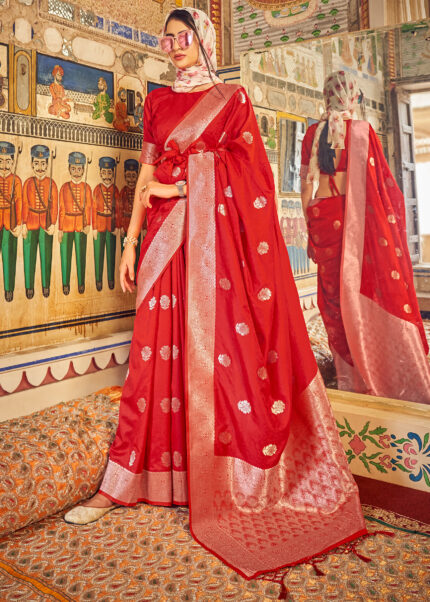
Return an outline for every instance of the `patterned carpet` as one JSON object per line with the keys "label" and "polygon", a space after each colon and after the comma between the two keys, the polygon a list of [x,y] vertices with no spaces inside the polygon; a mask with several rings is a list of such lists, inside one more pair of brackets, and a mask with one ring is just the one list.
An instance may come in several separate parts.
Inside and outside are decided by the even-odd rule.
{"label": "patterned carpet", "polygon": [[337,384],[336,373],[333,358],[328,343],[327,333],[322,319],[320,314],[318,314],[310,319],[306,324],[311,345],[313,351],[319,368],[326,386],[330,388],[337,389]]}
{"label": "patterned carpet", "polygon": [[[117,602],[124,600],[144,602],[149,601],[200,601],[204,602],[237,600],[255,602],[279,599],[280,584],[262,580],[246,581],[194,542],[189,532],[188,511],[184,508],[160,508],[142,504],[133,508],[118,508],[96,523],[81,527],[65,524],[61,513],[26,527],[0,540],[0,601],[38,601],[43,600]],[[356,552],[371,560],[366,562],[354,554],[336,550],[318,560],[314,565],[304,564],[291,568],[284,577],[288,600],[296,602],[314,601],[385,601],[389,602],[424,601],[430,599],[430,526],[371,506],[364,506],[368,529],[390,531],[394,536],[379,535],[359,541]]]}

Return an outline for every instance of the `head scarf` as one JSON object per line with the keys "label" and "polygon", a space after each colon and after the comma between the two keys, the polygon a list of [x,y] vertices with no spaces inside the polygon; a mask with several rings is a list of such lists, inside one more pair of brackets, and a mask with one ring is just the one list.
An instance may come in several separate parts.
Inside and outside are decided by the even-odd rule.
{"label": "head scarf", "polygon": [[[200,47],[198,62],[193,66],[182,69],[177,69],[176,74],[176,79],[172,87],[175,92],[189,92],[195,87],[210,83],[222,83],[222,80],[215,75],[217,66],[216,55],[216,36],[214,26],[206,14],[202,11],[198,9],[186,7],[179,9],[186,11],[192,15],[202,45],[205,50],[212,68],[210,73]],[[166,17],[163,33],[164,33],[167,21],[172,11]]]}
{"label": "head scarf", "polygon": [[353,119],[357,117],[355,111],[357,105],[360,92],[356,80],[350,73],[343,71],[335,71],[326,78],[323,91],[326,107],[326,111],[322,116],[316,131],[313,143],[307,178],[308,183],[318,182],[320,173],[318,162],[318,152],[320,136],[326,121],[328,121],[328,135],[327,140],[332,149],[345,149],[345,125],[344,120],[349,119]]}

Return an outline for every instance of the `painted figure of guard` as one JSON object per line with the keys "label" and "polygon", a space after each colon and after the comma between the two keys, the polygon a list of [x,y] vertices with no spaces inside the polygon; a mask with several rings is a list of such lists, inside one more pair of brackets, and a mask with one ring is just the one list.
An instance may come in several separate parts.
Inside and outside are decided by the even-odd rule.
{"label": "painted figure of guard", "polygon": [[3,277],[5,296],[6,301],[11,302],[13,298],[15,283],[17,251],[17,238],[21,232],[22,210],[22,183],[16,172],[18,160],[16,153],[15,145],[9,142],[4,141],[0,141],[0,245],[3,263]]}
{"label": "painted figure of guard", "polygon": [[58,214],[58,190],[55,182],[52,177],[53,157],[51,159],[50,172],[49,176],[47,175],[49,163],[50,151],[48,146],[38,144],[31,147],[31,164],[34,175],[26,180],[23,189],[22,223],[24,268],[26,295],[28,299],[33,298],[37,250],[39,246],[42,287],[43,296],[48,297],[50,293],[53,239],[54,230]]}
{"label": "painted figure of guard", "polygon": [[83,153],[74,151],[69,154],[68,161],[71,180],[61,186],[59,205],[59,231],[58,235],[60,246],[63,292],[66,296],[70,291],[70,279],[73,244],[75,249],[78,287],[78,291],[81,295],[85,290],[86,251],[87,245],[87,235],[90,229],[91,219],[92,195],[90,186],[86,183],[88,161]]}
{"label": "painted figure of guard", "polygon": [[110,157],[102,157],[99,161],[100,174],[101,182],[95,187],[93,195],[93,220],[94,256],[96,287],[98,291],[102,291],[102,284],[105,250],[106,248],[106,256],[108,283],[109,288],[113,290],[115,283],[115,270],[116,236],[118,232],[118,210],[117,203],[119,199],[119,192],[115,184],[116,174],[116,160]]}
{"label": "painted figure of guard", "polygon": [[[126,184],[120,191],[118,208],[119,212],[118,221],[118,225],[120,229],[121,243],[121,255],[123,251],[123,242],[128,229],[132,212],[136,185],[137,181],[139,165],[138,161],[134,159],[128,159],[124,161],[124,176]],[[140,253],[141,238],[141,234],[139,234],[138,241],[136,248],[136,253],[135,274]]]}

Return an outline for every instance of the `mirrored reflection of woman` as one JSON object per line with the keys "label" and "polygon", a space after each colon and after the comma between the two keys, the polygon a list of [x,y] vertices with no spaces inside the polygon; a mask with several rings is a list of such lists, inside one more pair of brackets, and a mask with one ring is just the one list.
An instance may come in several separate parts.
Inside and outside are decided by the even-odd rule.
{"label": "mirrored reflection of woman", "polygon": [[[353,120],[360,93],[353,75],[339,70],[327,77],[324,88],[326,111],[320,122],[309,127],[305,135],[302,148],[302,201],[309,232],[309,253],[318,266],[318,303],[325,326],[335,363],[339,388],[386,397],[430,403],[430,368],[427,359],[428,347],[414,289],[412,267],[407,245],[404,200],[385,159],[379,139],[367,121]],[[312,198],[315,183],[317,184],[316,197]]]}
{"label": "mirrored reflection of woman", "polygon": [[136,197],[120,269],[122,287],[131,291],[134,278],[135,243],[146,211],[148,226],[137,273],[137,311],[130,353],[129,372],[123,388],[118,429],[99,494],[66,515],[68,521],[81,524],[98,518],[115,504],[132,505],[142,501],[160,505],[190,505],[191,530],[197,541],[247,578],[307,558],[366,533],[356,488],[346,461],[320,375],[311,350],[276,211],[273,178],[250,101],[242,87],[224,84],[216,77],[214,26],[201,10],[185,9],[170,13],[160,43],[178,71],[174,87],[155,90],[147,96],[144,109],[144,138]]}

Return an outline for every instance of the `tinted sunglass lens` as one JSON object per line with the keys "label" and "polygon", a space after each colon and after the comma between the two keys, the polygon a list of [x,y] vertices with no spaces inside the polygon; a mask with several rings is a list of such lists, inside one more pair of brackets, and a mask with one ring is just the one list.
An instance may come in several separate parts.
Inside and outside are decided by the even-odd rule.
{"label": "tinted sunglass lens", "polygon": [[190,31],[182,32],[178,35],[178,45],[179,45],[181,49],[185,49],[189,47],[190,47],[193,37],[193,32],[189,30]]}
{"label": "tinted sunglass lens", "polygon": [[172,50],[173,46],[173,38],[167,36],[160,39],[160,46],[163,52],[169,53]]}

